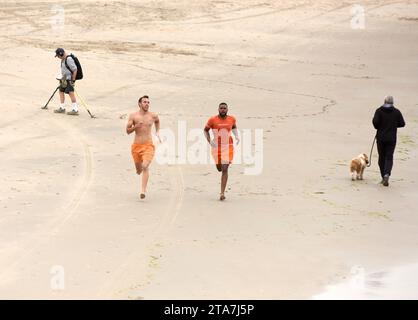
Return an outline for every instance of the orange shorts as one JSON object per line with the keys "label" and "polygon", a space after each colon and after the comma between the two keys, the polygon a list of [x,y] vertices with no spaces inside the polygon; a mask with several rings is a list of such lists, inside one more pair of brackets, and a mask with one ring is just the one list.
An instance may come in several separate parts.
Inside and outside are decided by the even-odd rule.
{"label": "orange shorts", "polygon": [[146,142],[148,143],[138,144],[134,143],[131,148],[131,152],[135,163],[139,163],[145,161],[150,161],[153,159],[155,151],[155,147],[152,142]]}
{"label": "orange shorts", "polygon": [[212,155],[216,164],[231,164],[233,159],[234,153],[234,149],[232,144],[229,144],[229,146],[218,148],[212,148]]}

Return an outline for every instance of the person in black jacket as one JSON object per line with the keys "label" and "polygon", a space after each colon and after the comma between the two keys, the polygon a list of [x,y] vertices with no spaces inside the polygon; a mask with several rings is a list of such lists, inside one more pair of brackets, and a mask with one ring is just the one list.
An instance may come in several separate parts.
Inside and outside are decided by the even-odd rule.
{"label": "person in black jacket", "polygon": [[381,183],[385,186],[389,186],[389,178],[393,165],[393,154],[395,149],[397,138],[397,128],[404,127],[405,123],[402,114],[393,104],[393,96],[386,96],[383,105],[376,110],[372,121],[375,129],[377,129],[376,139],[379,157],[378,162],[382,179]]}

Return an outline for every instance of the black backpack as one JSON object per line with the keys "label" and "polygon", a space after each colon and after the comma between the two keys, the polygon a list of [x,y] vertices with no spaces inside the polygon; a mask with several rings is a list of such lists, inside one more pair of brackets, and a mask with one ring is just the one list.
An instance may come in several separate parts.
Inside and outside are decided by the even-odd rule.
{"label": "black backpack", "polygon": [[80,80],[83,79],[83,73],[81,65],[77,57],[72,54],[70,54],[65,60],[65,64],[67,69],[72,73],[72,72],[67,63],[67,59],[68,57],[72,57],[77,67],[77,71],[76,80]]}

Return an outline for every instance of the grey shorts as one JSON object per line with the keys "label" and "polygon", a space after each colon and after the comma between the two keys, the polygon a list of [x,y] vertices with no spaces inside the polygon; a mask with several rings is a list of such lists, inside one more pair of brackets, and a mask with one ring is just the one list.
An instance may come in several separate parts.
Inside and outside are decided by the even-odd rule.
{"label": "grey shorts", "polygon": [[74,92],[74,87],[71,85],[69,80],[65,80],[67,81],[61,81],[60,87],[59,90],[61,92],[65,92],[63,93],[69,94],[70,92]]}

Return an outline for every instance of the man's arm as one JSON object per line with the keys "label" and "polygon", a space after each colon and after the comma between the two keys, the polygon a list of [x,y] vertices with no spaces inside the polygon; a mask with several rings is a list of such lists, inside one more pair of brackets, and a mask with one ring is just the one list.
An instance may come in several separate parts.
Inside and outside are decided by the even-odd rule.
{"label": "man's arm", "polygon": [[373,118],[372,122],[375,129],[378,130],[379,128],[379,124],[380,120],[379,122],[380,119],[378,110],[376,110],[376,111]]}
{"label": "man's arm", "polygon": [[232,128],[232,131],[234,135],[236,142],[237,146],[239,144],[240,140],[238,132],[238,130],[235,124],[234,124]]}
{"label": "man's arm", "polygon": [[73,83],[76,79],[77,71],[78,70],[74,60],[70,55],[68,58],[67,56],[67,63],[69,68],[72,73],[71,81],[72,79]]}
{"label": "man's arm", "polygon": [[158,138],[160,143],[162,142],[161,139],[159,135],[160,127],[160,122],[159,118],[157,114],[155,114],[154,121],[155,126],[156,130],[156,135]]}
{"label": "man's arm", "polygon": [[206,139],[210,145],[214,148],[218,147],[217,146],[217,142],[216,144],[215,140],[211,140],[210,134],[209,132],[211,128],[207,126],[204,129],[204,134]]}
{"label": "man's arm", "polygon": [[74,72],[73,70],[72,76],[72,80],[73,82],[76,81],[77,69],[77,67]]}
{"label": "man's arm", "polygon": [[211,141],[211,139],[209,131],[212,129],[213,129],[213,123],[212,118],[210,118],[207,123],[204,129],[204,134],[206,139],[210,145],[214,148],[218,147],[214,140]]}
{"label": "man's arm", "polygon": [[126,132],[128,135],[135,131],[135,129],[133,117],[131,114],[128,119],[128,122],[126,128]]}
{"label": "man's arm", "polygon": [[401,112],[399,110],[399,116],[398,123],[397,127],[403,127],[405,126],[405,122]]}
{"label": "man's arm", "polygon": [[205,125],[204,132],[205,137],[209,144],[211,144],[210,133],[209,134],[210,128],[206,126]]}

